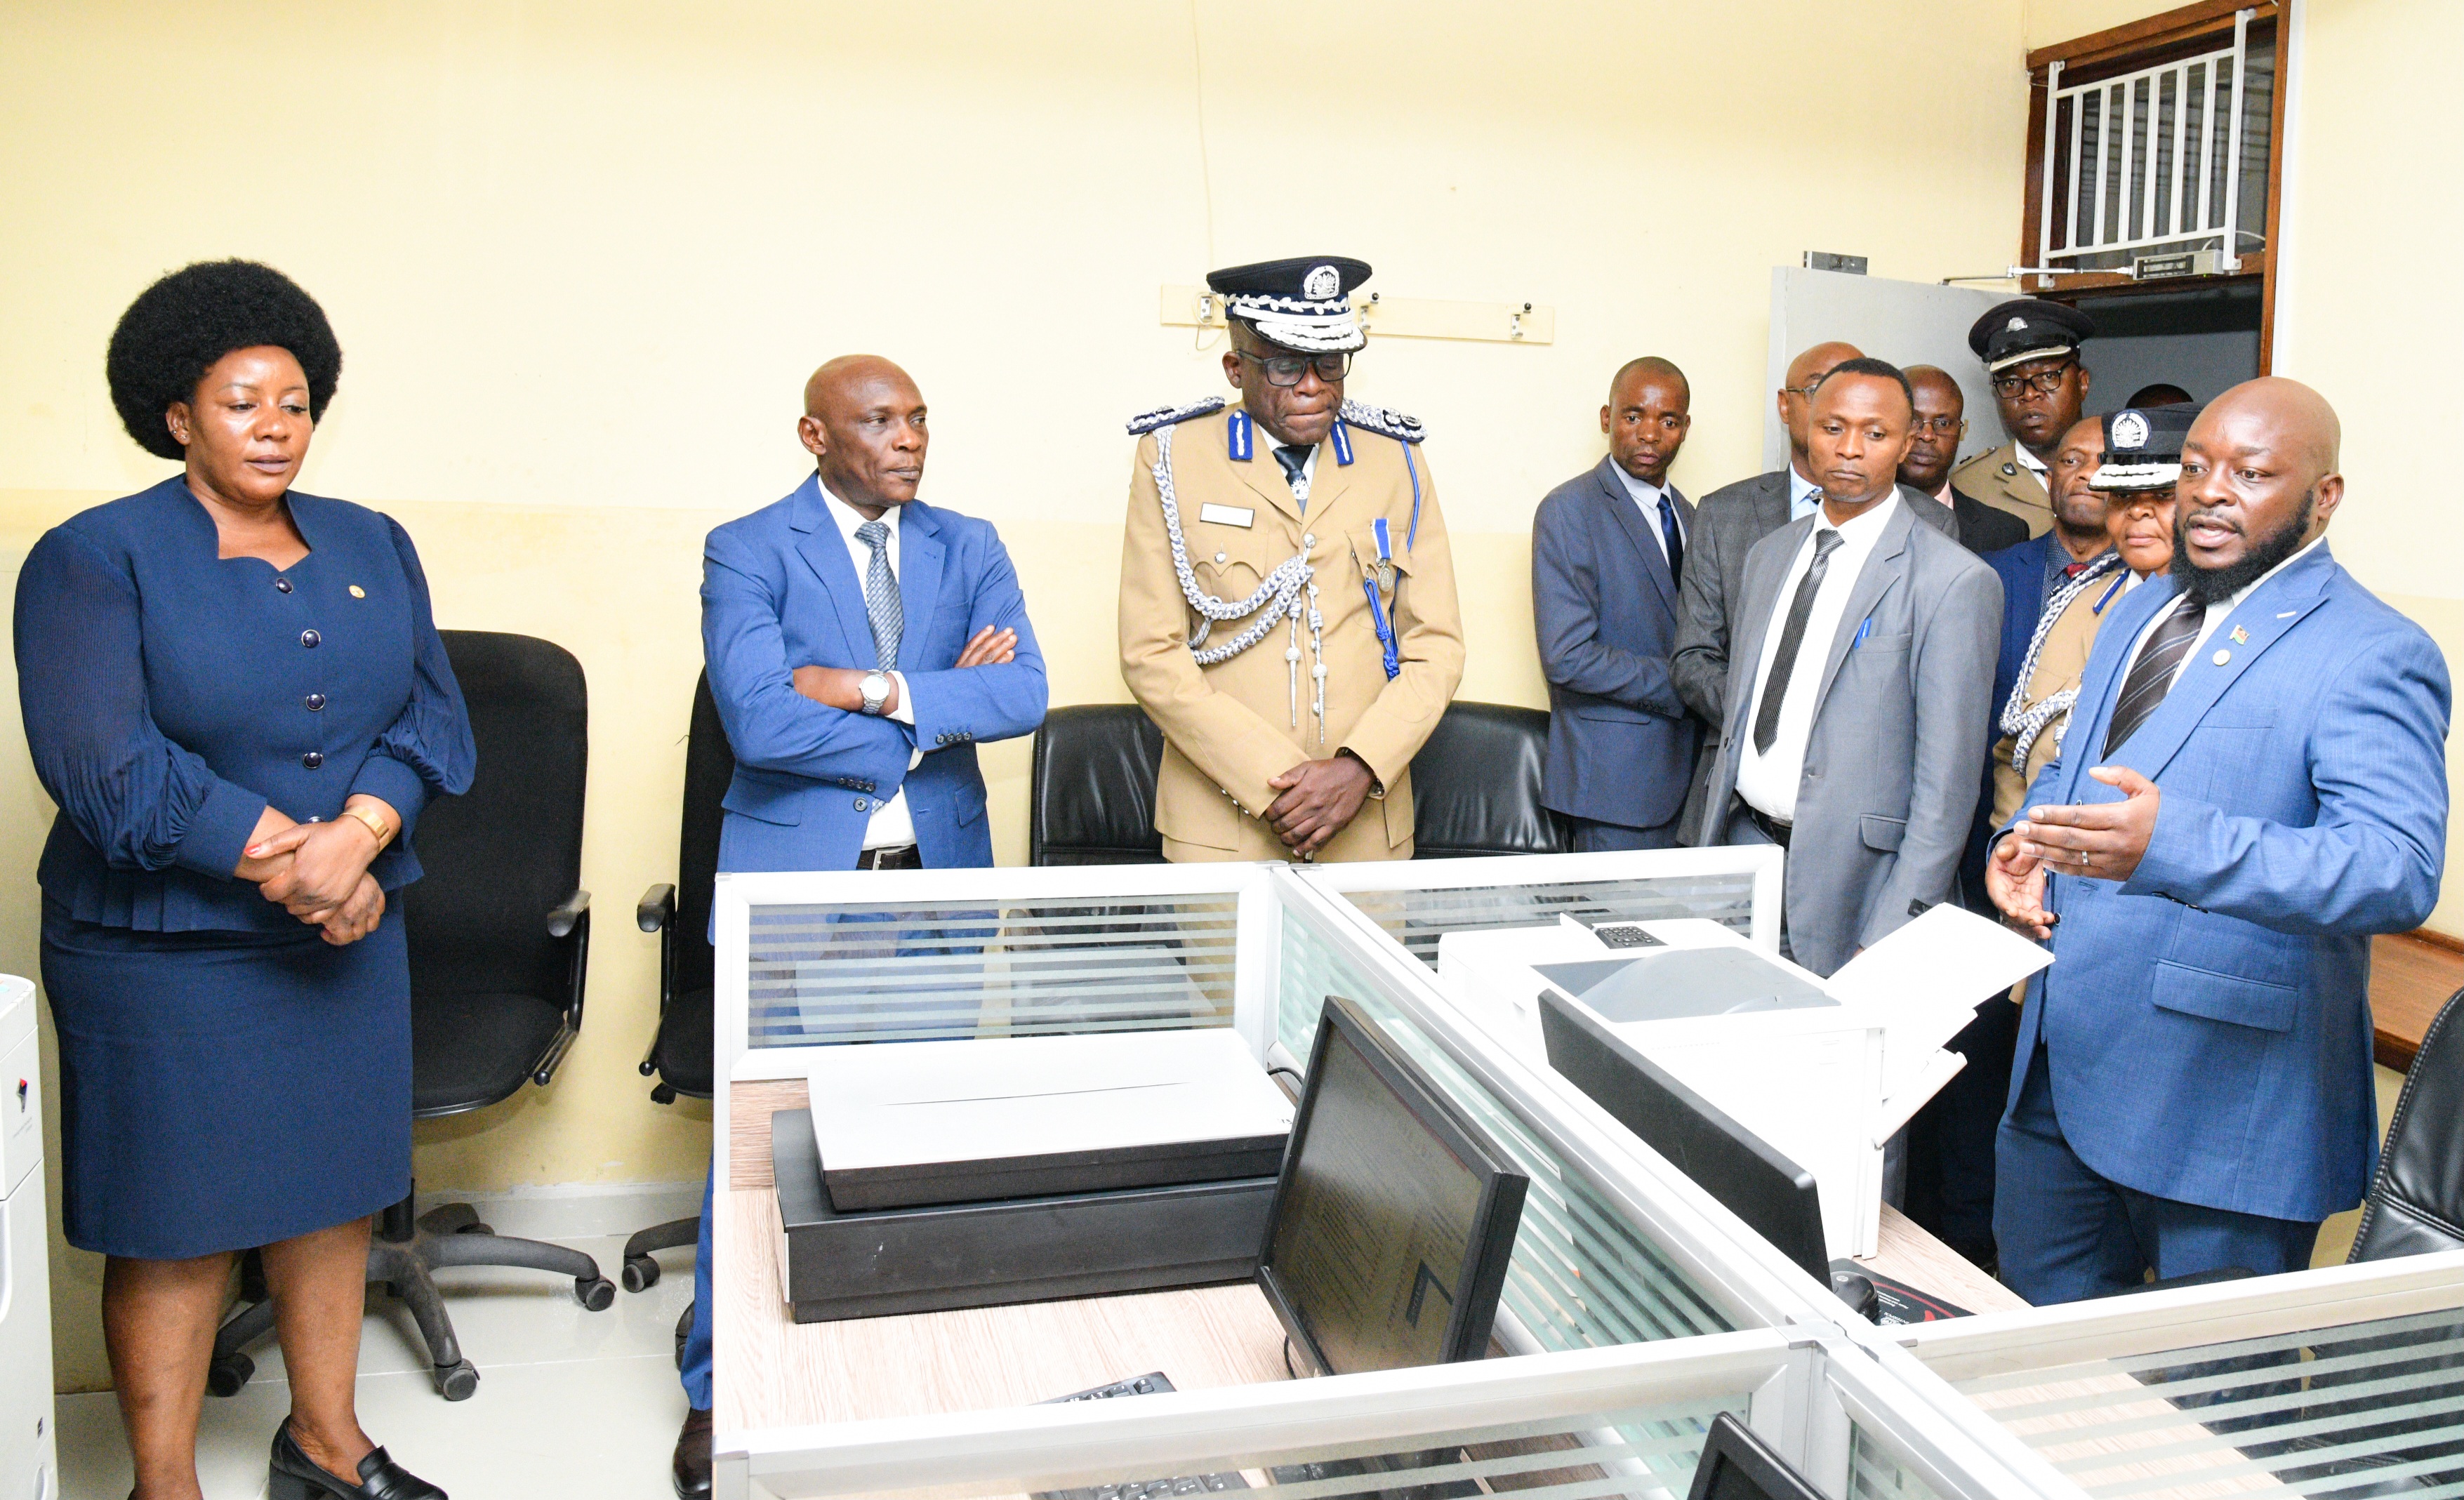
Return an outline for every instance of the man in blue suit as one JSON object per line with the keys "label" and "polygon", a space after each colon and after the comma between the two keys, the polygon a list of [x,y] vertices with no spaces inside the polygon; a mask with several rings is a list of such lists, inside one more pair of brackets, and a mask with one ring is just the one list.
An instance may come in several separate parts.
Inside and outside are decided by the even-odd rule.
{"label": "man in blue suit", "polygon": [[1691,779],[1700,728],[1679,696],[1670,671],[1677,621],[1678,577],[1692,514],[1691,503],[1668,482],[1668,471],[1690,428],[1690,389],[1683,374],[1669,361],[1646,356],[1618,369],[1599,419],[1611,451],[1595,468],[1555,488],[1542,501],[1534,520],[1532,593],[1540,660],[1549,683],[1551,709],[1544,772],[1543,804],[1572,819],[1578,851],[1673,848],[1680,815]]}
{"label": "man in blue suit", "polygon": [[[808,381],[798,434],[817,467],[787,497],[710,533],[705,551],[703,629],[708,681],[737,766],[725,797],[717,870],[727,871],[982,867],[994,863],[976,744],[1033,733],[1046,713],[1046,677],[1013,566],[993,526],[916,500],[929,441],[925,402],[907,373],[882,358],[852,355],[826,363]],[[675,1448],[672,1480],[680,1497],[709,1494],[711,1463],[711,1201],[707,1187],[696,1268],[693,1328],[681,1372],[691,1409]]]}
{"label": "man in blue suit", "polygon": [[2035,1304],[2071,1300],[2170,1276],[2233,1267],[2266,1274],[2306,1267],[2320,1221],[2362,1200],[2376,1150],[2367,962],[2371,936],[2417,927],[2436,903],[2448,807],[2443,758],[2451,702],[2447,666],[2427,633],[2372,596],[2336,563],[2322,537],[2343,496],[2336,415],[2312,389],[2274,378],[2238,386],[2206,409],[2185,442],[2172,572],[2130,593],[2098,634],[2058,759],[2033,783],[2023,815],[1996,841],[1987,877],[1995,902],[2014,924],[2051,942],[2057,960],[2031,990],[2001,1137],[1995,1224],[2003,1280]]}

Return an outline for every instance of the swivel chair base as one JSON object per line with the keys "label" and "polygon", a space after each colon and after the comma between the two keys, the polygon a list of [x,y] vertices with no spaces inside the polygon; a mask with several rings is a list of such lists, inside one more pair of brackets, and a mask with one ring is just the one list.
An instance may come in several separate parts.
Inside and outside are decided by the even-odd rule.
{"label": "swivel chair base", "polygon": [[[601,1275],[594,1258],[564,1246],[495,1234],[469,1203],[447,1203],[413,1218],[413,1199],[407,1198],[380,1214],[369,1246],[367,1279],[408,1307],[429,1351],[433,1387],[448,1401],[464,1401],[475,1392],[479,1372],[463,1355],[432,1271],[443,1267],[510,1267],[563,1273],[574,1278],[573,1294],[585,1310],[601,1312],[612,1305],[616,1286]],[[254,1373],[253,1361],[243,1350],[274,1330],[275,1304],[264,1296],[260,1278],[243,1273],[243,1296],[257,1298],[218,1329],[207,1386],[217,1397],[234,1396]]]}
{"label": "swivel chair base", "polygon": [[630,1236],[623,1249],[622,1284],[627,1292],[640,1292],[657,1284],[661,1275],[661,1268],[652,1256],[654,1251],[698,1246],[701,1221],[697,1215],[650,1226]]}

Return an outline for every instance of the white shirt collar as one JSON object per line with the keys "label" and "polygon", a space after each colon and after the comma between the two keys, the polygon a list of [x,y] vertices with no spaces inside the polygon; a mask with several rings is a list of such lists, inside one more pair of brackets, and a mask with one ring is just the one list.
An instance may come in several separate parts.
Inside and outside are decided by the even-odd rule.
{"label": "white shirt collar", "polygon": [[2316,549],[2326,539],[2323,529],[2319,537],[2315,538],[2255,580],[2232,595],[2226,600],[2209,607],[2210,619],[2220,618],[2218,611],[2228,614],[2242,604],[2252,593]]}
{"label": "white shirt collar", "polygon": [[2022,466],[2030,471],[2041,480],[2048,476],[2048,466],[2035,455],[2025,444],[2014,440],[2013,446],[2015,459]]}
{"label": "white shirt collar", "polygon": [[1899,502],[1896,486],[1893,491],[1851,519],[1835,525],[1825,514],[1818,514],[1815,528],[1816,534],[1825,529],[1837,530],[1845,543],[1862,551],[1870,548]]}
{"label": "white shirt collar", "polygon": [[1639,506],[1656,517],[1658,503],[1671,492],[1666,484],[1653,485],[1637,477],[1612,460],[1611,466],[1622,482],[1627,492]]}
{"label": "white shirt collar", "polygon": [[1790,486],[1791,517],[1794,518],[1819,510],[1821,500],[1820,487],[1798,473],[1792,460],[1785,468]]}
{"label": "white shirt collar", "polygon": [[[827,503],[826,507],[850,547],[859,551],[869,551],[869,546],[855,536],[857,530],[867,519],[848,503],[833,494],[826,484],[817,479],[817,487]],[[894,559],[900,529],[900,515],[904,506],[892,505],[885,508],[880,519],[889,527],[891,534],[890,545]]]}

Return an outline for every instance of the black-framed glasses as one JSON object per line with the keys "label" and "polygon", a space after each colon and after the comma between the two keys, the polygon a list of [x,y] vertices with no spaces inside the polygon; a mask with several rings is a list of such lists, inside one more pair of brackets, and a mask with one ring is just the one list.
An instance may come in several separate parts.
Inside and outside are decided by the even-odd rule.
{"label": "black-framed glasses", "polygon": [[1818,376],[1800,387],[1781,387],[1781,394],[1794,394],[1810,404],[1823,378]]}
{"label": "black-framed glasses", "polygon": [[1931,417],[1918,416],[1913,425],[1915,432],[1922,434],[1929,433],[1941,436],[1957,438],[1965,434],[1967,424],[1964,418],[1943,415]]}
{"label": "black-framed glasses", "polygon": [[1991,386],[1997,397],[2007,400],[2019,398],[2028,393],[2051,396],[2059,390],[2068,373],[2079,367],[2077,360],[2069,360],[2051,369],[2029,375],[1993,376]]}
{"label": "black-framed glasses", "polygon": [[1279,387],[1292,387],[1300,384],[1306,371],[1313,366],[1321,381],[1331,384],[1343,381],[1347,376],[1351,356],[1350,352],[1333,352],[1311,355],[1285,354],[1263,356],[1244,350],[1237,351],[1242,359],[1262,366],[1269,385]]}

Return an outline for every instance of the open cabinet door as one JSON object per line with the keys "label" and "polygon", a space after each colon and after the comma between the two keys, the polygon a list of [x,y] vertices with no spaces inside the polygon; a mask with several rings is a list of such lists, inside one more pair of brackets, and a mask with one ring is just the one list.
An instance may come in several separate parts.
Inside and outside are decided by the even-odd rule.
{"label": "open cabinet door", "polygon": [[[2008,441],[1983,368],[1967,344],[1968,330],[1987,309],[2015,294],[1777,266],[1772,272],[1767,393],[1781,389],[1789,362],[1812,344],[1835,340],[1850,342],[1869,356],[1899,365],[1935,364],[1950,373],[1964,389],[1969,431],[1959,455],[1963,458]],[[1766,397],[1764,468],[1767,473],[1787,463],[1787,443],[1772,401]]]}

